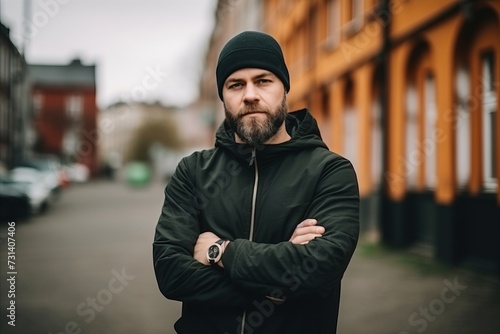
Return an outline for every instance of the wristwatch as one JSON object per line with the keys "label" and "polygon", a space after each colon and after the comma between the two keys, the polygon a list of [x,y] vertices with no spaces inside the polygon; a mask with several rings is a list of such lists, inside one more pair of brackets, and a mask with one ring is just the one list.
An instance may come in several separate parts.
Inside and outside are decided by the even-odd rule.
{"label": "wristwatch", "polygon": [[224,242],[224,240],[220,239],[208,247],[207,256],[208,261],[211,265],[215,265],[216,264],[220,261],[222,254],[222,245]]}

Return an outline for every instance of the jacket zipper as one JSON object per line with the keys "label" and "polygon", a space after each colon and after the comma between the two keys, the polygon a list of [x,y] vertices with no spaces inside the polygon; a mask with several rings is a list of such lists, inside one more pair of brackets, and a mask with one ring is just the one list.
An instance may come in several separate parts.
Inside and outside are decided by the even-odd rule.
{"label": "jacket zipper", "polygon": [[256,202],[257,196],[257,190],[259,179],[259,174],[257,162],[256,157],[256,150],[254,147],[252,150],[252,157],[250,163],[250,164],[254,163],[255,176],[253,189],[252,198],[252,208],[251,217],[250,228],[249,241],[253,241],[254,228],[255,220]]}
{"label": "jacket zipper", "polygon": [[[249,240],[252,241],[253,237],[255,221],[256,203],[257,195],[257,191],[259,179],[259,174],[257,162],[256,157],[256,150],[254,147],[252,150],[252,155],[249,166],[254,165],[255,175],[253,190],[252,195],[252,209],[251,214],[250,229]],[[245,310],[242,317],[241,328],[241,334],[245,334],[244,333],[246,318],[246,310]]]}

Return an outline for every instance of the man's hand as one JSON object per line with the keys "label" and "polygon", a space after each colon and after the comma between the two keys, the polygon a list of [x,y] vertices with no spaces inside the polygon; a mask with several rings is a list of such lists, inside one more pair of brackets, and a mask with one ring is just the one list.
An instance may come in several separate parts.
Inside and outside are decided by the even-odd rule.
{"label": "man's hand", "polygon": [[321,237],[325,230],[324,226],[317,226],[317,220],[313,219],[306,219],[300,223],[296,227],[292,236],[289,241],[295,244],[306,244],[310,241],[317,237]]}
{"label": "man's hand", "polygon": [[218,237],[218,236],[211,232],[205,232],[201,234],[200,234],[195,245],[194,250],[194,256],[193,254],[194,259],[200,262],[205,265],[210,265],[207,259],[207,252],[210,245],[214,243],[221,238]]}

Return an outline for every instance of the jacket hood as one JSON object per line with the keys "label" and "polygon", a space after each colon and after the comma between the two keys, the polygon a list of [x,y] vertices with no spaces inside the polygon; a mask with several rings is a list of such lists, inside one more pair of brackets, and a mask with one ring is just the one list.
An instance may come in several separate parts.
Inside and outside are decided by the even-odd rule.
{"label": "jacket hood", "polygon": [[[320,147],[328,149],[326,145],[322,140],[319,128],[316,121],[310,112],[306,108],[293,112],[289,112],[285,122],[287,131],[291,138],[290,140],[279,144],[265,144],[255,147],[256,154],[260,161],[273,160],[278,159],[282,154],[286,154],[296,150],[309,149]],[[218,129],[216,135],[215,147],[219,147],[227,150],[238,159],[242,159],[251,164],[253,157],[253,146],[246,144],[236,143],[234,131],[228,125],[225,120]]]}

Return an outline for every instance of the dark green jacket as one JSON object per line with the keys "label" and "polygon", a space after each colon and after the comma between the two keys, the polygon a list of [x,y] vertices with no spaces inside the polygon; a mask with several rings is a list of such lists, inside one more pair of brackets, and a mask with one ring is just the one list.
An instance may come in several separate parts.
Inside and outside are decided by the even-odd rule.
{"label": "dark green jacket", "polygon": [[[350,161],[328,150],[321,138],[316,122],[305,108],[289,114],[286,123],[291,140],[277,145],[264,145],[255,149],[247,145],[235,143],[234,136],[225,123],[218,129],[215,148],[195,153],[181,161],[165,191],[165,200],[157,227],[153,247],[154,268],[160,290],[168,298],[183,302],[182,315],[174,327],[178,333],[267,333],[335,333],[339,306],[340,282],[357,244],[359,229],[359,196],[356,176]],[[209,230],[224,239],[231,240],[222,258],[226,270],[203,265],[193,259],[193,251],[198,235]],[[326,230],[325,234],[304,245],[295,245],[288,241],[297,225],[306,218],[315,218]]]}

